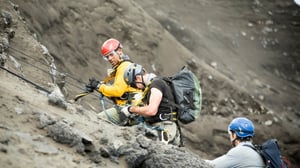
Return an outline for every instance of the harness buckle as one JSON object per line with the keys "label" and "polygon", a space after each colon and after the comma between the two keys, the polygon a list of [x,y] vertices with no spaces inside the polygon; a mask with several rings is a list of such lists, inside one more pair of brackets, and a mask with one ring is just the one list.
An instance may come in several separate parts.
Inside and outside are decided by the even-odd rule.
{"label": "harness buckle", "polygon": [[162,114],[159,114],[159,119],[162,121],[168,120],[169,119],[169,115],[164,113],[160,113]]}
{"label": "harness buckle", "polygon": [[176,114],[178,113],[174,112],[170,112],[172,113],[163,113],[159,114],[159,119],[162,121],[171,120],[172,121],[176,121],[177,119]]}

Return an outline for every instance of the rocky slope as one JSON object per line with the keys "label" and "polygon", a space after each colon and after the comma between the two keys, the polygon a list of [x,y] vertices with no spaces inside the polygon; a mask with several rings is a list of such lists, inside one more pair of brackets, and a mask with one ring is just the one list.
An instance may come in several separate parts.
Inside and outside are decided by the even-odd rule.
{"label": "rocky slope", "polygon": [[[226,131],[227,125],[234,116],[245,116],[251,118],[256,126],[256,135],[255,142],[259,143],[271,137],[278,139],[284,155],[288,156],[295,165],[299,165],[299,86],[297,82],[299,77],[299,43],[291,37],[299,37],[298,19],[299,9],[293,3],[276,2],[242,1],[238,4],[224,3],[217,1],[193,1],[189,3],[180,1],[162,2],[154,9],[156,1],[136,1],[71,1],[7,1],[1,0],[1,11],[7,11],[12,15],[13,21],[11,27],[15,33],[9,42],[9,48],[4,51],[7,57],[6,67],[49,90],[53,89],[49,83],[55,82],[62,85],[59,78],[66,74],[66,82],[63,90],[66,94],[66,99],[72,99],[77,93],[81,92],[85,82],[92,76],[103,78],[109,65],[100,58],[99,46],[107,37],[115,37],[124,43],[126,53],[135,61],[142,64],[149,70],[161,75],[173,74],[186,64],[196,73],[202,84],[203,92],[203,110],[197,122],[183,126],[186,147],[180,149],[162,149],[163,154],[169,150],[181,157],[191,157],[193,162],[200,167],[205,166],[200,159],[211,159],[224,153],[230,148]],[[99,165],[107,167],[125,167],[128,163],[124,157],[116,157],[112,153],[97,155],[101,148],[119,147],[128,142],[136,143],[133,138],[128,141],[127,137],[135,133],[134,128],[119,128],[97,119],[94,115],[102,110],[96,94],[84,97],[80,102],[68,103],[61,108],[49,105],[46,94],[33,89],[31,85],[20,80],[1,70],[1,119],[1,163],[7,167],[38,167],[42,165],[53,167],[69,166],[74,167],[95,167]],[[54,120],[58,127],[75,131],[78,138],[96,145],[96,150],[90,150],[85,143],[71,143],[80,141],[70,139],[64,144],[51,134],[56,127],[51,127]],[[53,76],[53,66],[57,67],[55,79]],[[197,15],[197,10],[188,10],[195,8],[204,11]],[[45,121],[48,125],[41,126],[41,121]],[[41,120],[45,114],[49,120]],[[145,145],[150,152],[153,147]],[[1,33],[9,32],[6,27]],[[17,162],[15,155],[23,162]],[[280,60],[287,61],[279,64]],[[263,10],[267,13],[259,12]]]}

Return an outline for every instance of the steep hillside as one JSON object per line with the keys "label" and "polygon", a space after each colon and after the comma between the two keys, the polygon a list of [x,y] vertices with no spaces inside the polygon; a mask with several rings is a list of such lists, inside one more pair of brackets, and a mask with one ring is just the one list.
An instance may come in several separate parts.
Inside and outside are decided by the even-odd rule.
{"label": "steep hillside", "polygon": [[[43,91],[36,89],[27,83],[12,75],[4,71],[1,71],[0,89],[1,93],[0,99],[1,101],[0,112],[1,116],[0,121],[0,159],[1,167],[5,168],[16,167],[24,168],[41,167],[53,168],[76,167],[121,167],[119,168],[128,167],[134,168],[141,167],[185,167],[190,166],[200,168],[204,168],[209,167],[200,157],[184,149],[165,144],[152,142],[143,136],[143,130],[139,127],[120,127],[99,119],[98,120],[96,112],[86,110],[80,105],[65,103],[66,106],[53,105],[54,99],[58,95],[55,91],[48,95]],[[141,160],[142,156],[146,159]],[[155,163],[152,162],[155,158]]]}
{"label": "steep hillside", "polygon": [[[200,118],[194,123],[182,126],[186,146],[177,152],[178,156],[192,156],[193,161],[214,158],[226,152],[230,147],[227,134],[227,125],[234,116],[246,116],[254,121],[256,128],[255,142],[259,143],[271,137],[278,139],[284,155],[288,156],[295,165],[300,165],[299,136],[299,65],[299,41],[291,39],[299,36],[299,22],[295,16],[299,16],[299,9],[292,3],[279,3],[252,1],[242,1],[236,4],[226,3],[219,1],[166,1],[161,2],[145,1],[100,0],[74,1],[9,1],[1,0],[1,11],[8,11],[12,16],[11,27],[1,30],[1,34],[14,30],[15,34],[9,41],[9,47],[4,53],[8,57],[4,66],[50,91],[54,82],[62,86],[67,100],[81,92],[88,79],[93,76],[99,79],[103,79],[109,66],[99,55],[99,45],[109,37],[115,37],[123,43],[126,52],[134,61],[142,64],[149,70],[161,75],[172,75],[187,63],[200,79],[203,90],[203,107]],[[96,154],[87,154],[84,149],[59,143],[49,133],[49,129],[40,129],[41,113],[64,123],[81,132],[80,137],[88,141],[92,139],[99,149],[104,146],[99,140],[115,142],[107,146],[116,146],[134,132],[134,128],[121,128],[99,120],[95,117],[102,109],[96,94],[89,95],[74,103],[69,102],[62,108],[48,105],[46,93],[34,90],[31,85],[1,70],[0,88],[1,94],[0,120],[1,140],[1,162],[8,167],[38,167],[42,164],[51,167],[61,167],[65,165],[73,167],[95,167],[99,165],[106,167],[125,167],[125,157],[115,159],[115,155],[105,158]],[[277,24],[280,20],[278,12],[291,17],[285,21],[284,28]],[[274,20],[270,19],[260,10],[273,11]],[[15,154],[24,162],[23,166],[14,159]],[[285,66],[278,66],[282,59]],[[259,25],[261,19],[267,24]],[[186,150],[194,153],[179,153]],[[270,22],[272,33],[268,32]],[[66,79],[65,83],[61,80],[64,76]],[[275,42],[278,37],[280,43]],[[108,100],[106,106],[111,105]],[[203,11],[197,15],[198,10]],[[272,38],[266,36],[271,34]]]}
{"label": "steep hillside", "polygon": [[290,111],[294,112],[299,111],[299,93],[300,89],[299,84],[299,72],[300,62],[299,57],[300,49],[299,34],[300,30],[299,26],[300,22],[299,18],[300,12],[299,6],[291,1],[240,1],[236,2],[226,1],[210,1],[206,0],[198,1],[187,1],[173,0],[161,2],[159,1],[148,1],[137,1],[146,11],[163,25],[175,38],[195,55],[229,78],[270,109],[277,111]]}

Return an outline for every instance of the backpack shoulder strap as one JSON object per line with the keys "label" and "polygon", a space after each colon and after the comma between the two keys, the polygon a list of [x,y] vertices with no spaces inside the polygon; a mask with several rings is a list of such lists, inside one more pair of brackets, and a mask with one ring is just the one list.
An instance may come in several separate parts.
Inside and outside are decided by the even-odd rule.
{"label": "backpack shoulder strap", "polygon": [[260,153],[259,149],[258,149],[257,145],[252,146],[252,145],[247,144],[243,144],[243,146],[246,146],[251,148],[257,152]]}
{"label": "backpack shoulder strap", "polygon": [[265,163],[265,159],[262,153],[262,146],[260,145],[252,145],[254,146],[247,144],[243,144],[243,146],[245,146],[249,147],[258,153],[262,158]]}
{"label": "backpack shoulder strap", "polygon": [[[168,104],[179,109],[182,108],[182,107],[177,104],[175,103],[177,102],[167,99],[169,98],[163,97],[162,101],[163,101]],[[161,79],[165,81],[168,85],[170,88],[171,86],[172,93],[175,99],[175,95],[173,91],[174,90],[173,88],[171,79],[170,78],[172,77],[160,77]]]}

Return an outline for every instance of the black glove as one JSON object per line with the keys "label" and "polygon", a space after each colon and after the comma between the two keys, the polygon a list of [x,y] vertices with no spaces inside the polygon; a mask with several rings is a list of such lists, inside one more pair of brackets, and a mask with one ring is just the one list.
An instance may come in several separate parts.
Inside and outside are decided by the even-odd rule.
{"label": "black glove", "polygon": [[94,78],[90,78],[89,81],[89,82],[86,86],[85,90],[89,92],[93,92],[93,90],[97,90],[100,85],[100,82],[98,81]]}
{"label": "black glove", "polygon": [[93,90],[90,85],[86,84],[88,85],[85,85],[85,90],[84,88],[85,92],[93,92]]}

